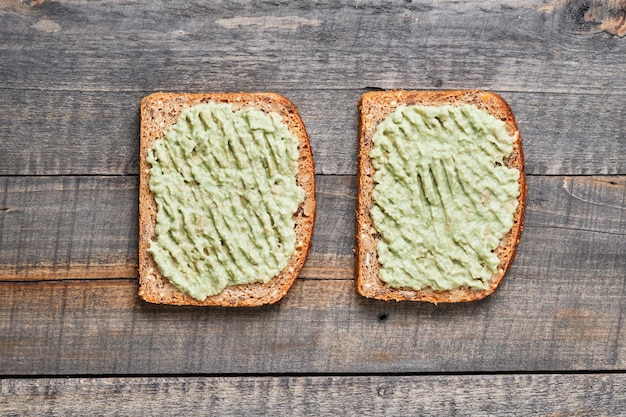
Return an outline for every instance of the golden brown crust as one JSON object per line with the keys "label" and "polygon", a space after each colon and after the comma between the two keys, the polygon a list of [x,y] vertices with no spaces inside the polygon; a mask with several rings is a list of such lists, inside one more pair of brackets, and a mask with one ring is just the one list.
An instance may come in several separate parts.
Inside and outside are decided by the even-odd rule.
{"label": "golden brown crust", "polygon": [[[313,158],[307,132],[295,106],[285,98],[275,93],[218,93],[196,94],[172,93],[155,93],[144,98],[141,103],[140,140],[139,226],[139,296],[146,301],[153,303],[184,305],[223,306],[256,306],[275,303],[285,295],[296,279],[308,255],[311,243],[316,208]],[[147,152],[154,142],[162,138],[165,130],[176,122],[179,115],[184,108],[210,101],[221,103],[230,103],[235,110],[245,107],[252,107],[267,112],[273,111],[279,113],[291,132],[299,139],[299,169],[295,180],[305,190],[305,198],[295,215],[296,247],[286,267],[266,284],[260,283],[230,286],[217,295],[208,297],[203,301],[199,301],[179,291],[165,278],[159,272],[148,250],[151,241],[155,239],[156,205],[154,198],[149,188],[149,174],[150,166],[146,159]]]}
{"label": "golden brown crust", "polygon": [[[474,90],[444,91],[427,92],[421,91],[399,91],[372,92],[363,94],[359,103],[359,140],[356,221],[357,225],[356,244],[356,289],[362,296],[384,300],[396,300],[425,301],[434,303],[445,302],[461,302],[478,300],[492,294],[501,282],[512,262],[521,236],[526,200],[526,188],[524,162],[521,139],[514,116],[508,104],[498,94]],[[512,155],[505,161],[505,165],[519,169],[521,174],[519,180],[520,194],[512,228],[495,251],[501,261],[497,271],[491,279],[487,290],[473,290],[469,288],[462,288],[446,291],[437,291],[427,288],[418,291],[406,288],[395,289],[389,287],[378,278],[379,265],[376,248],[379,237],[374,227],[369,213],[373,204],[371,192],[374,186],[373,176],[374,172],[369,155],[372,145],[372,138],[377,126],[381,122],[400,105],[443,105],[445,104],[456,105],[473,104],[505,122],[509,133],[515,137]]]}

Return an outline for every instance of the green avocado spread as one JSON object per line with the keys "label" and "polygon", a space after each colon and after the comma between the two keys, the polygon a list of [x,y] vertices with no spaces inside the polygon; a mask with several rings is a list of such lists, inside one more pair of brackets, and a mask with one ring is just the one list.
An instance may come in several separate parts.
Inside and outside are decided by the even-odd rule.
{"label": "green avocado spread", "polygon": [[520,173],[518,169],[506,167],[502,160],[512,154],[514,138],[507,131],[504,122],[471,105],[455,106],[401,106],[377,126],[370,155],[375,172],[371,218],[380,238],[377,248],[380,265],[379,278],[393,288],[407,287],[417,290],[429,287],[435,290],[448,290],[463,287],[486,289],[500,262],[494,251],[511,228],[518,203]]}
{"label": "green avocado spread", "polygon": [[157,204],[156,225],[156,240],[152,242],[149,250],[160,272],[180,290],[199,300],[219,293],[228,286],[268,281],[285,268],[295,248],[294,214],[304,198],[304,190],[296,184],[299,154],[297,138],[290,132],[278,113],[265,113],[250,107],[234,111],[231,105],[211,103],[194,106],[183,110],[177,121],[148,151],[147,160],[151,164],[149,185]]}

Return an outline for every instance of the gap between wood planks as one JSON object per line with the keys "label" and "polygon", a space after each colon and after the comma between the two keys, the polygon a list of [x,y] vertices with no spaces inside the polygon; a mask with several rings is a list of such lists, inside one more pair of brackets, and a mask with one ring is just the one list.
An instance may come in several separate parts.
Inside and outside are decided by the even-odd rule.
{"label": "gap between wood planks", "polygon": [[[461,84],[457,85],[448,83],[445,87],[434,87],[408,84],[401,86],[389,87],[391,86],[377,86],[371,83],[364,83],[364,86],[354,86],[346,87],[342,86],[332,87],[323,87],[307,86],[306,89],[277,84],[274,89],[285,94],[296,91],[325,92],[331,92],[335,91],[346,92],[354,91],[361,92],[395,90],[407,90],[444,91],[462,89],[466,88],[466,84]],[[73,88],[68,86],[54,87],[56,86],[36,87],[10,86],[0,86],[0,92],[4,90],[11,91],[31,91],[45,93],[55,93],[59,92],[78,93],[105,93],[109,94],[124,93],[138,93],[142,97],[157,91],[165,90],[158,88],[149,89],[141,88],[86,88],[82,87],[78,88]],[[500,86],[496,88],[487,88],[485,86],[475,88],[496,92],[502,94],[545,94],[566,96],[577,95],[586,97],[591,96],[601,97],[602,96],[623,96],[624,93],[617,89],[611,89],[604,91],[575,92],[549,88],[521,90],[504,86]],[[174,88],[167,89],[167,92],[180,93],[189,93],[189,88]]]}

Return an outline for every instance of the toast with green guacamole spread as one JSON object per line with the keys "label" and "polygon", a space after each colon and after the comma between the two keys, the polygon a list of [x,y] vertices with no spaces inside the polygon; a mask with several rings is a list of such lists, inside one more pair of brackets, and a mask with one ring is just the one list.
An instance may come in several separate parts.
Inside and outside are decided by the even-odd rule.
{"label": "toast with green guacamole spread", "polygon": [[154,93],[141,101],[140,118],[139,239],[139,296],[147,302],[163,304],[215,306],[256,306],[275,303],[286,294],[298,276],[310,249],[316,208],[313,159],[307,132],[295,106],[284,97],[273,93],[210,93],[204,94]]}
{"label": "toast with green guacamole spread", "polygon": [[356,289],[362,296],[383,300],[424,301],[434,303],[475,301],[492,294],[501,282],[513,260],[521,235],[526,198],[525,172],[521,139],[514,116],[508,104],[494,92],[473,91],[380,91],[364,93],[359,102],[359,152],[358,156],[356,260]]}

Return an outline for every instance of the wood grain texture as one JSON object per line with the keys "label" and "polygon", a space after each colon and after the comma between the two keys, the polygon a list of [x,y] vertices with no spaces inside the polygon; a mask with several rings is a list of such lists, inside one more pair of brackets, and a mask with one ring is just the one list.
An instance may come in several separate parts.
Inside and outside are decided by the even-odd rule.
{"label": "wood grain texture", "polygon": [[[136,176],[90,177],[0,177],[0,280],[105,279],[103,278],[137,277],[138,213],[138,181]],[[352,277],[352,256],[354,228],[354,177],[341,176],[317,177],[318,217],[309,261],[301,273],[301,277],[317,277],[348,279]]]}
{"label": "wood grain texture", "polygon": [[120,277],[137,276],[138,195],[137,177],[0,177],[0,277],[4,279],[43,279]]}
{"label": "wood grain texture", "polygon": [[622,70],[626,45],[620,38],[598,30],[603,23],[584,18],[590,4],[582,0],[521,2],[512,0],[504,2],[388,2],[374,0],[365,2],[329,1],[286,3],[267,1],[250,3],[242,1],[207,3],[156,1],[148,6],[115,1],[93,2],[30,2],[3,2],[0,6],[0,39],[0,69],[8,89],[53,89],[89,91],[150,91],[176,86],[196,91],[268,89],[277,85],[301,88],[306,85],[330,89],[375,87],[390,88],[473,88],[503,91],[537,91],[623,94],[626,84],[626,74]]}
{"label": "wood grain texture", "polygon": [[197,308],[154,306],[138,300],[136,280],[61,281],[46,282],[0,283],[0,365],[3,375],[253,374],[454,372],[585,371],[622,370],[626,365],[626,337],[621,328],[626,301],[624,277],[607,276],[600,271],[594,277],[574,276],[562,268],[517,270],[516,265],[495,294],[480,302],[437,306],[420,303],[389,303],[364,299],[357,295],[351,280],[298,280],[280,304],[253,309]]}
{"label": "wood grain texture", "polygon": [[[0,0],[0,299],[0,415],[170,414],[213,413],[223,415],[597,415],[624,415],[626,352],[622,321],[626,310],[625,133],[626,49],[623,1],[554,0],[520,1],[314,1],[158,1],[149,3],[27,0]],[[317,173],[318,213],[311,255],[294,287],[280,304],[249,310],[152,306],[137,298],[137,183],[139,100],[159,90],[179,92],[276,91],[296,103],[311,137]],[[364,91],[379,89],[483,89],[498,92],[511,104],[522,134],[529,183],[526,226],[514,265],[494,295],[478,303],[444,306],[381,302],[359,298],[353,287],[357,100]],[[40,378],[44,376],[91,376],[86,378]]]}
{"label": "wood grain texture", "polygon": [[116,175],[137,174],[138,105],[141,97],[156,91],[277,91],[298,105],[311,137],[318,174],[353,175],[356,171],[356,101],[369,88],[442,89],[480,88],[500,92],[514,108],[525,144],[528,174],[535,175],[585,175],[626,174],[619,157],[626,152],[623,136],[626,112],[621,102],[625,86],[626,41],[598,30],[603,22],[585,17],[590,5],[581,0],[553,1],[532,3],[454,2],[388,4],[381,1],[278,4],[274,2],[234,2],[214,4],[151,2],[149,6],[112,1],[96,2],[30,2],[4,2],[0,4],[0,93],[3,98],[0,109],[0,175]]}
{"label": "wood grain texture", "polygon": [[[29,280],[80,279],[137,277],[137,177],[91,177],[0,177],[0,279],[12,281]],[[543,177],[528,177],[528,204],[526,216],[526,229],[516,263],[519,268],[541,269],[550,274],[557,265],[563,272],[591,279],[598,273],[617,278],[623,275],[626,226],[624,202],[626,195],[626,177]],[[353,279],[356,185],[354,176],[317,176],[317,217],[311,251],[300,277],[314,279]]]}
{"label": "wood grain texture", "polygon": [[[138,173],[139,101],[153,91],[127,92],[22,90],[7,89],[0,86],[0,147],[0,175],[134,175]],[[626,171],[621,155],[626,154],[626,143],[623,139],[625,129],[626,111],[621,95],[604,94],[501,92],[514,111],[523,140],[527,172],[531,175],[624,175]],[[318,89],[308,85],[300,90],[277,85],[263,87],[281,93],[296,104],[307,128],[312,145],[317,173],[323,175],[355,175],[357,144],[357,103],[365,88],[328,90]],[[164,88],[185,89],[183,83]]]}
{"label": "wood grain texture", "polygon": [[1,88],[4,79],[0,78],[0,126],[0,175],[67,175],[76,174],[91,175],[95,174],[110,175],[138,174],[139,148],[139,103],[144,94],[138,93],[86,92],[48,92],[37,90],[10,90]]}
{"label": "wood grain texture", "polygon": [[[4,177],[0,223],[2,234],[0,301],[0,367],[6,375],[243,373],[440,372],[621,370],[625,365],[622,315],[626,302],[626,230],[623,218],[626,181],[623,177],[528,177],[529,195],[525,229],[516,259],[501,287],[489,298],[479,303],[435,307],[416,304],[375,302],[358,297],[353,289],[354,176],[318,176],[318,215],[311,256],[294,288],[280,304],[262,309],[235,311],[151,306],[138,300],[136,279],[116,280],[107,279],[40,282],[19,282],[25,280],[70,278],[91,266],[91,278],[111,278],[102,263],[135,269],[136,177]],[[49,272],[39,277],[38,266]],[[84,260],[99,259],[93,265]]]}
{"label": "wood grain texture", "polygon": [[174,409],[178,415],[203,414],[226,416],[308,415],[323,416],[356,415],[375,416],[417,415],[422,416],[523,416],[622,416],[626,405],[626,377],[622,374],[576,375],[424,375],[391,377],[384,376],[230,377],[200,377],[194,378],[172,377],[39,379],[0,379],[0,409],[5,415],[18,416],[46,415],[51,416],[116,415],[171,415]]}

